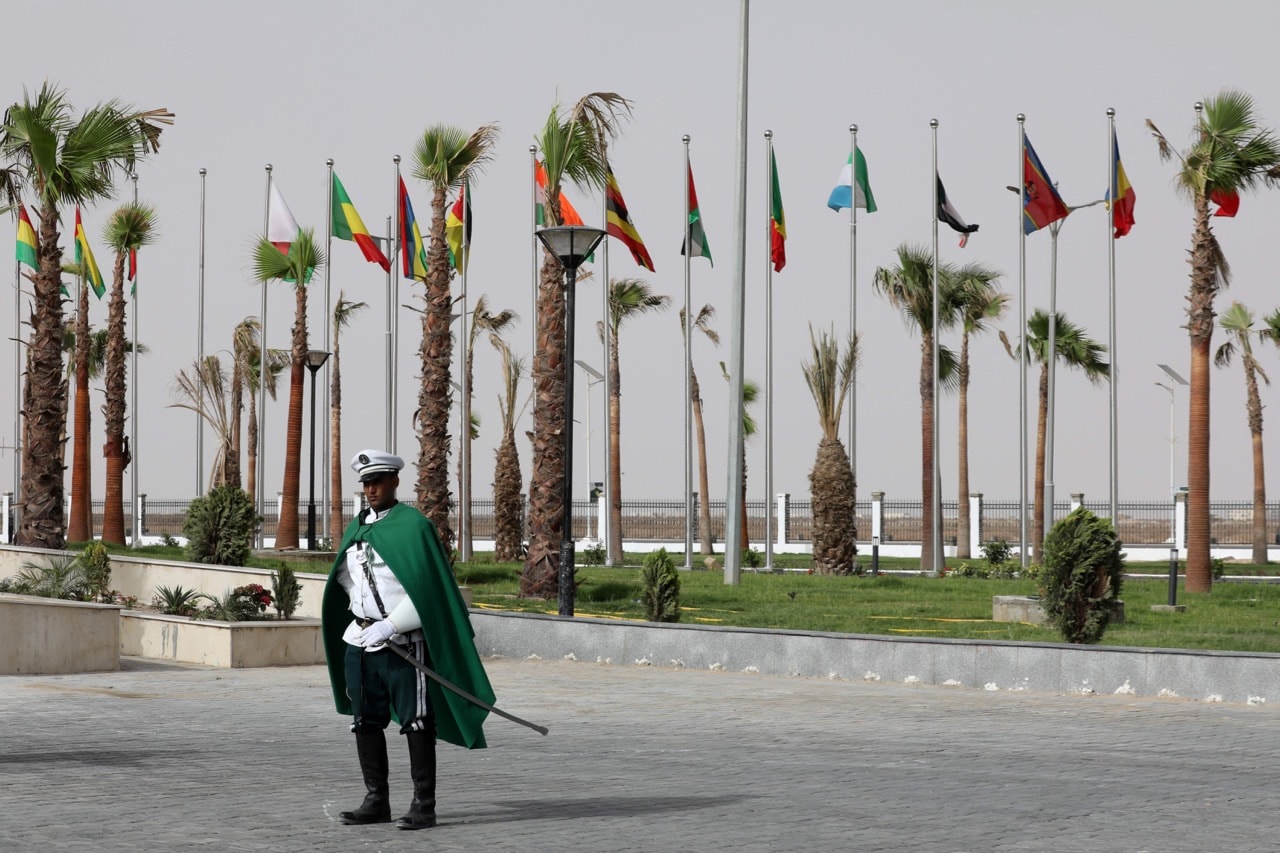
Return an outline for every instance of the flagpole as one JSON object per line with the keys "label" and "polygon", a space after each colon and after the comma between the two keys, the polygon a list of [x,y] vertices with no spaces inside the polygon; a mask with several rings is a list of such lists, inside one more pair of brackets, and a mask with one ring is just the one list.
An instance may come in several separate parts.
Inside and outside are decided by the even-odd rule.
{"label": "flagpole", "polygon": [[[539,242],[535,237],[531,242],[531,260],[532,278],[530,326],[531,336],[530,360],[537,354],[538,303],[538,295],[540,279],[538,256],[538,248]],[[536,176],[537,162],[537,145],[529,145],[531,176],[531,234],[536,231],[539,226],[537,219],[537,193],[538,189]]]}
{"label": "flagpole", "polygon": [[[392,275],[388,274],[385,289],[385,322],[384,339],[385,373],[384,377],[385,431],[385,443],[391,453],[395,448],[394,405],[394,357],[393,309],[394,301]],[[386,216],[386,238],[388,247],[393,246],[392,217]]]}
{"label": "flagpole", "polygon": [[938,392],[940,363],[939,354],[939,279],[938,196],[937,134],[939,123],[937,119],[931,119],[930,124],[932,131],[932,148],[933,170],[935,174],[933,208],[934,212],[932,233],[933,245],[933,260],[931,294],[932,305],[931,316],[932,354],[931,381],[933,403],[930,416],[931,444],[931,490],[932,524],[929,532],[932,553],[929,570],[933,576],[938,576],[943,563],[941,559],[941,506],[939,490]]}
{"label": "flagpole", "polygon": [[[200,179],[200,227],[199,240],[197,341],[198,363],[202,365],[205,357],[204,336],[205,280],[206,193],[206,169],[202,167],[199,171]],[[199,411],[195,415],[197,456],[196,463],[196,496],[203,496],[204,432],[204,422],[202,413],[204,408],[204,382],[197,382],[199,399],[198,404]],[[135,273],[134,298],[136,301],[136,275]],[[136,441],[131,438],[131,443],[136,445]]]}
{"label": "flagpole", "polygon": [[[257,433],[258,437],[255,480],[256,502],[258,516],[265,518],[265,483],[266,411],[267,387],[270,368],[268,358],[267,329],[267,281],[264,277],[260,284],[260,328],[259,399]],[[269,162],[265,167],[266,175],[266,189],[264,201],[264,238],[270,239],[270,198],[272,183],[272,166]],[[265,548],[265,533],[261,523],[258,528],[257,543],[259,548]]]}
{"label": "flagpole", "polygon": [[[133,321],[131,325],[132,346],[130,372],[130,440],[132,457],[130,461],[131,475],[131,546],[135,548],[139,547],[141,534],[141,514],[139,510],[138,476],[140,451],[137,430],[139,420],[138,407],[138,388],[139,384],[137,354],[138,350],[139,298],[137,288],[137,274],[135,274],[132,291]],[[133,188],[133,205],[138,204],[138,176],[135,171],[131,176]]]}
{"label": "flagpole", "polygon": [[766,457],[765,474],[766,509],[765,518],[765,537],[766,571],[773,571],[772,550],[773,528],[773,516],[771,506],[773,491],[773,404],[772,371],[773,341],[772,286],[773,265],[772,261],[773,211],[775,202],[773,177],[774,173],[772,130],[766,130],[764,134],[766,141],[766,183],[768,187],[766,205],[766,215],[768,219],[767,238],[765,242],[766,261],[765,270],[765,347],[766,359],[765,382],[765,450]]}
{"label": "flagpole", "polygon": [[747,202],[747,150],[749,26],[749,0],[740,0],[739,42],[735,156],[735,252],[732,280],[729,362],[730,366],[729,421],[724,579],[725,585],[736,585],[740,582],[741,552],[739,546],[741,535],[741,517],[737,510],[743,497],[743,375],[744,363]]}
{"label": "flagpole", "polygon": [[[325,256],[327,261],[325,265],[323,332],[323,350],[331,353],[331,331],[332,317],[331,288],[333,222],[333,194],[334,160],[329,157],[326,161],[328,176],[326,187],[326,217],[328,221]],[[321,522],[322,538],[330,539],[330,487],[328,474],[330,470],[330,429],[322,427],[321,464]],[[323,365],[323,387],[322,410],[327,416],[330,411],[330,360],[326,358]]]}
{"label": "flagpole", "polygon": [[[690,222],[689,187],[690,165],[689,152],[690,136],[686,133],[682,138],[684,149],[684,249],[684,321],[683,325],[684,363],[684,429],[683,434],[684,454],[685,552],[684,570],[692,570],[693,535],[692,464],[691,429],[692,392],[690,375],[691,371],[691,254],[692,250]],[[708,495],[701,495],[703,501],[708,500]]]}
{"label": "flagpole", "polygon": [[[858,124],[851,124],[849,128],[851,137],[851,168],[852,174],[850,208],[850,342],[856,340],[857,330],[857,291],[856,287],[857,275],[857,203],[858,180],[857,171],[857,140]],[[850,467],[854,478],[855,496],[857,487],[856,418],[856,405],[857,395],[856,381],[850,384],[849,395],[848,427]],[[854,517],[851,521],[855,526],[855,542],[856,540],[856,507]]]}
{"label": "flagpole", "polygon": [[467,238],[470,200],[467,196],[469,189],[468,182],[464,180],[461,191],[463,202],[463,237],[457,263],[461,271],[460,316],[461,381],[460,428],[459,432],[460,448],[459,542],[460,558],[464,563],[472,560],[470,473],[471,417],[471,394],[468,364],[469,345],[468,324],[468,286],[467,273],[469,244]]}
{"label": "flagpole", "polygon": [[1059,219],[1050,224],[1051,244],[1051,257],[1047,359],[1048,363],[1045,439],[1043,528],[1046,536],[1053,526],[1054,486],[1054,439],[1056,372],[1056,346],[1057,338],[1056,315],[1056,283],[1058,236],[1063,220]]}
{"label": "flagpole", "polygon": [[[388,446],[389,452],[395,453],[398,439],[398,379],[399,357],[399,314],[398,310],[399,290],[399,278],[389,271],[388,282],[391,359],[390,368],[389,415],[390,430]],[[399,204],[393,205],[393,214],[388,219],[388,245],[394,257]],[[395,182],[398,194],[401,156],[397,154],[392,158],[395,165]]]}
{"label": "flagpole", "polygon": [[1113,525],[1118,526],[1118,375],[1116,353],[1117,336],[1116,315],[1116,288],[1114,214],[1118,191],[1116,170],[1117,154],[1115,136],[1115,108],[1107,108],[1109,131],[1108,145],[1110,214],[1107,218],[1108,267],[1109,273],[1109,348],[1111,365],[1110,374],[1109,437],[1110,441],[1109,470],[1109,487],[1110,515]]}
{"label": "flagpole", "polygon": [[13,491],[15,506],[11,538],[16,537],[17,522],[19,517],[17,508],[21,502],[22,446],[26,443],[22,441],[22,358],[23,350],[21,336],[21,261],[15,260],[14,339],[14,426],[13,449],[14,456],[13,473]]}
{"label": "flagpole", "polygon": [[[1027,316],[1026,305],[1026,237],[1022,221],[1022,192],[1019,196],[1018,236],[1019,246],[1019,381],[1019,541],[1020,567],[1025,570],[1029,566],[1027,515],[1027,379],[1026,364],[1027,360],[1026,339]],[[1018,179],[1017,186],[1022,187],[1025,183],[1024,165],[1026,140],[1025,133],[1025,114],[1019,113],[1017,117],[1018,131]]]}
{"label": "flagpole", "polygon": [[[614,500],[613,479],[613,434],[610,421],[610,397],[612,390],[609,365],[610,348],[615,346],[610,318],[609,243],[607,235],[599,244],[602,255],[602,316],[603,328],[602,343],[604,375],[602,401],[605,428],[604,453],[604,485],[605,511],[599,525],[605,542],[606,566],[622,565],[625,561],[621,546],[621,538],[619,530],[619,548],[615,552],[613,545],[612,509]],[[602,219],[606,232],[608,227],[608,193],[606,189],[602,197]],[[571,519],[565,519],[566,529],[571,530]],[[574,402],[570,399],[567,404],[572,408]],[[590,402],[588,393],[588,407]]]}

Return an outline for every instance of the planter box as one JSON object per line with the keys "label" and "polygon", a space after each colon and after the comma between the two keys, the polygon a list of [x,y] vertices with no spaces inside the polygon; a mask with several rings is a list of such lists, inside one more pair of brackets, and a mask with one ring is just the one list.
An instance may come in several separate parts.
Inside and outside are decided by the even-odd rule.
{"label": "planter box", "polygon": [[119,670],[120,606],[0,593],[0,674],[59,674]]}
{"label": "planter box", "polygon": [[120,613],[118,653],[124,655],[233,668],[319,664],[325,661],[319,620],[220,622],[136,611],[124,611]]}

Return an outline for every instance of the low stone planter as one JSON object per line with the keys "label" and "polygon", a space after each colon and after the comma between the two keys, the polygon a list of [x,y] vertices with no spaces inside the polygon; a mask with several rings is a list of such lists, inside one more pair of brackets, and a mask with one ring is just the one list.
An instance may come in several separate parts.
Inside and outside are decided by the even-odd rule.
{"label": "low stone planter", "polygon": [[319,619],[225,622],[204,620],[138,611],[122,611],[119,620],[118,654],[231,668],[322,664],[325,660]]}
{"label": "low stone planter", "polygon": [[0,674],[60,674],[119,670],[120,626],[120,606],[0,593]]}
{"label": "low stone planter", "polygon": [[[1047,623],[1047,617],[1038,596],[993,596],[993,622],[1019,622],[1034,625],[1043,625]],[[1115,624],[1121,624],[1125,622],[1124,601],[1118,601],[1111,622]]]}

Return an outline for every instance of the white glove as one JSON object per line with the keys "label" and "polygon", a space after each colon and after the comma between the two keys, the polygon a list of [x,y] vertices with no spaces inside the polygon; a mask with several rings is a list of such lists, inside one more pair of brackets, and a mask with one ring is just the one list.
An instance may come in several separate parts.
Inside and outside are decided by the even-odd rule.
{"label": "white glove", "polygon": [[357,643],[363,647],[368,648],[382,644],[398,631],[390,619],[382,619],[365,628],[356,638]]}

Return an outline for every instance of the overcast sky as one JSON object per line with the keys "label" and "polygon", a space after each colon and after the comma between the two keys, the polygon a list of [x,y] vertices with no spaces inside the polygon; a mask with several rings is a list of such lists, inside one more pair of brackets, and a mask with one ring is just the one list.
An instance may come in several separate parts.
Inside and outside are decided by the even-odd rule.
{"label": "overcast sky", "polygon": [[[682,300],[683,133],[688,135],[703,217],[716,265],[693,262],[693,303],[716,305],[725,348],[695,339],[694,359],[706,401],[712,496],[725,494],[727,388],[716,362],[727,357],[731,286],[738,3],[731,0],[613,4],[556,0],[541,3],[339,2],[46,2],[28,8],[27,36],[10,39],[2,58],[10,102],[49,79],[66,88],[78,109],[115,96],[143,108],[168,107],[178,119],[140,172],[140,198],[157,206],[162,238],[140,256],[140,339],[151,351],[140,359],[139,489],[154,498],[186,498],[196,491],[194,414],[170,407],[174,373],[196,357],[200,176],[207,169],[205,347],[225,351],[235,322],[260,310],[249,250],[263,226],[265,163],[301,224],[324,232],[328,157],[371,231],[382,233],[394,199],[394,154],[409,160],[415,140],[429,124],[502,125],[495,158],[473,187],[474,244],[468,289],[522,316],[510,339],[517,354],[528,355],[532,325],[529,146],[551,107],[594,91],[615,91],[634,101],[634,117],[610,152],[617,179],[658,270],[648,275],[614,240],[609,275],[642,277],[673,300],[672,310],[625,326],[621,336],[624,497],[679,499],[683,478],[681,340],[676,311]],[[1161,361],[1187,376],[1185,309],[1192,214],[1143,123],[1149,117],[1178,145],[1189,141],[1194,102],[1229,86],[1251,92],[1263,121],[1280,124],[1270,5],[1225,0],[1211,6],[1175,1],[783,3],[759,0],[751,4],[746,375],[764,381],[765,129],[772,129],[788,226],[787,267],[774,276],[775,489],[805,499],[819,435],[815,408],[800,373],[811,325],[848,332],[849,218],[825,208],[856,122],[879,212],[858,217],[858,309],[863,355],[858,391],[858,493],[920,498],[919,342],[869,283],[901,242],[931,240],[930,119],[939,119],[938,164],[954,207],[980,230],[962,250],[946,227],[939,233],[944,261],[983,261],[1001,270],[1013,299],[1001,327],[1016,338],[1020,209],[1006,186],[1021,180],[1016,114],[1069,205],[1100,199],[1108,183],[1107,107],[1114,107],[1122,159],[1137,194],[1136,227],[1117,243],[1121,500],[1164,499],[1170,489],[1169,394],[1156,385]],[[333,242],[331,291],[371,303],[343,337],[344,455],[384,444],[384,275],[349,242]],[[970,417],[971,487],[992,499],[1017,500],[1018,370],[993,334],[974,341]],[[1058,372],[1057,493],[1107,499],[1109,393],[1074,373]],[[1107,215],[1100,205],[1071,216],[1059,238],[1058,309],[1104,344],[1107,339]],[[1237,218],[1213,220],[1235,275],[1218,311],[1237,298],[1261,316],[1280,305],[1271,265],[1280,193],[1246,196]],[[1248,500],[1252,478],[1239,363],[1213,373],[1212,498]],[[499,430],[497,357],[482,341],[474,370],[481,433],[474,445],[476,498],[488,498]],[[419,315],[401,308],[398,453],[413,462]],[[586,383],[579,374],[576,489],[603,478],[601,387],[592,389],[591,456],[587,458]],[[599,272],[578,293],[578,357],[601,367]],[[1028,310],[1048,307],[1048,229],[1027,238]],[[941,408],[943,494],[955,499],[956,400],[949,394]],[[286,393],[268,411],[268,490],[280,487]],[[271,285],[268,344],[287,348],[294,294]],[[83,211],[100,266],[111,267],[101,230],[116,201]],[[765,442],[762,434],[748,442],[750,497],[764,498]],[[103,491],[101,390],[94,390],[94,497]],[[1178,389],[1176,482],[1185,483],[1186,393]],[[311,345],[322,345],[323,293],[319,279],[311,292]],[[600,198],[567,190],[588,223],[601,224]],[[0,436],[13,445],[12,392],[0,395]],[[418,217],[429,217],[429,190],[406,173]],[[13,334],[13,292],[0,305],[6,338]],[[0,352],[0,376],[13,377],[14,347]],[[1217,20],[1231,21],[1231,42],[1210,38]],[[105,324],[107,302],[93,302],[92,323]],[[1261,364],[1272,371],[1280,352],[1266,347]],[[519,444],[527,481],[531,447]],[[419,302],[406,282],[400,302]]]}

